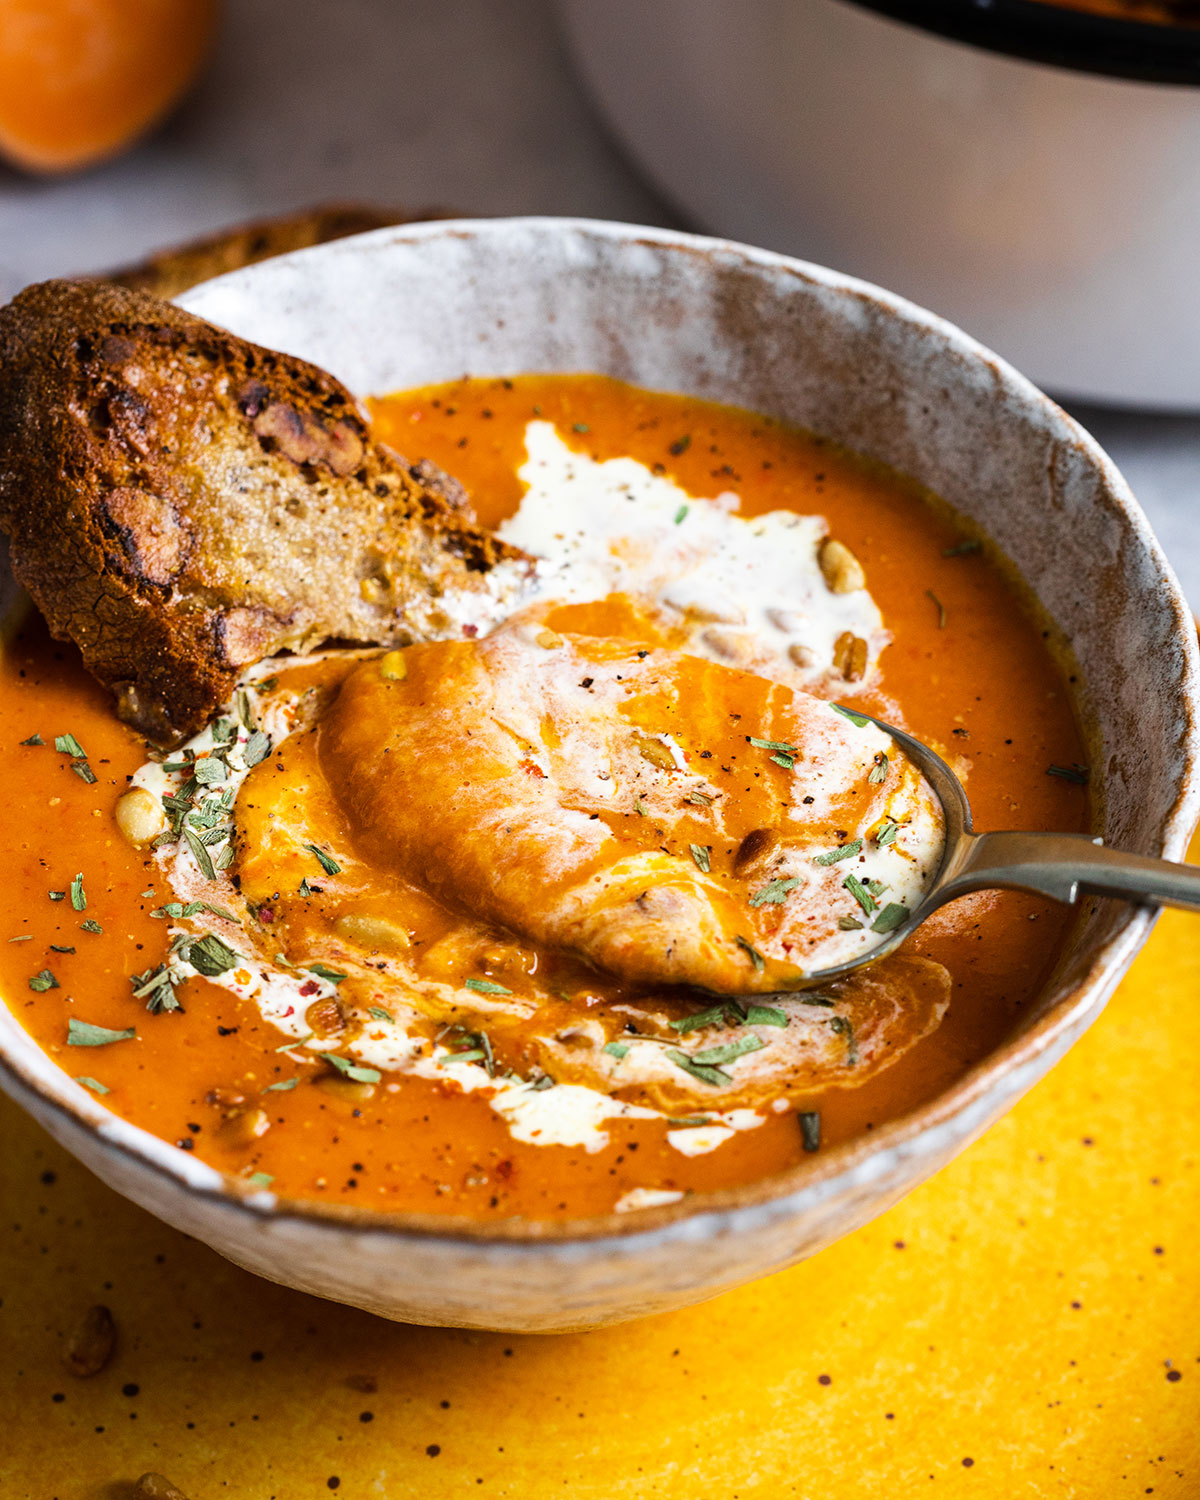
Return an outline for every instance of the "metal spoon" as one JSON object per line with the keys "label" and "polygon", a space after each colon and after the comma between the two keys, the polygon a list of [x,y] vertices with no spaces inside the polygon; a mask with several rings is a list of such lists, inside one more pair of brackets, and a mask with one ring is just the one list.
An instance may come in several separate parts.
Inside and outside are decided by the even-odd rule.
{"label": "metal spoon", "polygon": [[1047,832],[975,832],[966,792],[955,773],[933,750],[902,730],[856,710],[856,718],[868,719],[889,735],[923,775],[941,803],[945,817],[945,844],[941,865],[920,904],[902,924],[881,943],[846,963],[805,974],[799,984],[805,988],[840,978],[893,952],[932,912],[963,895],[983,889],[1014,889],[1038,894],[1071,905],[1084,893],[1117,897],[1141,903],[1173,906],[1200,911],[1200,868],[1111,849],[1088,835]]}

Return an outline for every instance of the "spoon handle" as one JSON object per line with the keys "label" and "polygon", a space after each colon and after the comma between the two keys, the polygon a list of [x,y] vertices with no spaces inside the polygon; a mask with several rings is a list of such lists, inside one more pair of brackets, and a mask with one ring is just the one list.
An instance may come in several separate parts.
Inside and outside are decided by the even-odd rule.
{"label": "spoon handle", "polygon": [[940,893],[944,901],[980,889],[1007,888],[1035,892],[1065,903],[1074,903],[1083,892],[1200,911],[1200,868],[1111,849],[1082,834],[995,832],[964,835],[955,869]]}

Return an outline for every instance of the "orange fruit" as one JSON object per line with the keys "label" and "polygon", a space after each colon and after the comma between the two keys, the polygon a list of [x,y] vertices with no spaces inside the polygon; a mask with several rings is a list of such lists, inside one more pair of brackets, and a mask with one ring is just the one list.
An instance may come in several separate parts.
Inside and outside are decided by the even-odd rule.
{"label": "orange fruit", "polygon": [[213,40],[220,0],[2,0],[0,7],[0,154],[19,166],[35,172],[58,173],[84,167],[119,152],[147,130],[175,104],[195,78]]}

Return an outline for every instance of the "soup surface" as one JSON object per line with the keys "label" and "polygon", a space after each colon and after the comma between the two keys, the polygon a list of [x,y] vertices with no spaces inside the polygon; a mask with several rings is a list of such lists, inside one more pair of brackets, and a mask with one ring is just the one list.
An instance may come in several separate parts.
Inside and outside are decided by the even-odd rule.
{"label": "soup surface", "polygon": [[[1060,949],[1068,913],[1018,893],[980,893],[939,912],[893,957],[821,992],[777,993],[811,949],[825,964],[863,949],[905,915],[937,858],[938,833],[917,787],[874,730],[790,690],[898,721],[946,755],[964,777],[979,826],[1081,830],[1089,818],[1081,738],[1046,636],[986,552],[918,487],[808,435],[746,412],[588,376],[521,376],[405,392],[373,403],[377,434],[406,455],[431,459],[465,482],[479,520],[554,563],[537,599],[492,638],[461,640],[262,664],[216,724],[165,761],[113,716],[106,696],[33,617],[20,626],[0,662],[0,732],[19,785],[0,980],[16,1014],[56,1061],[119,1113],[259,1190],[377,1209],[545,1218],[629,1210],[778,1173],[920,1104],[992,1049],[1037,995]],[[132,786],[157,820],[155,846],[131,847],[113,813]],[[690,987],[719,948],[730,1001]],[[822,768],[862,770],[850,801],[822,792]],[[837,918],[815,938],[806,900]]]}

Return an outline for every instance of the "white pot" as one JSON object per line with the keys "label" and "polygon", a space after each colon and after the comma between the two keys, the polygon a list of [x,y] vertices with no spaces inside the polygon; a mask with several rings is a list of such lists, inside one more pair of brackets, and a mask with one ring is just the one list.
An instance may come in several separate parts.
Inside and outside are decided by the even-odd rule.
{"label": "white pot", "polygon": [[[707,229],[839,267],[934,307],[1051,388],[1072,397],[1163,408],[1200,409],[1200,87],[1120,79],[997,54],[834,0],[559,0],[568,36],[585,79],[621,140],[670,198]],[[1048,7],[1027,7],[1082,30],[1106,24]],[[1155,40],[1150,27],[1112,27],[1114,35]],[[1171,31],[1158,29],[1158,53],[1173,44]],[[983,9],[961,0],[964,14]]]}

